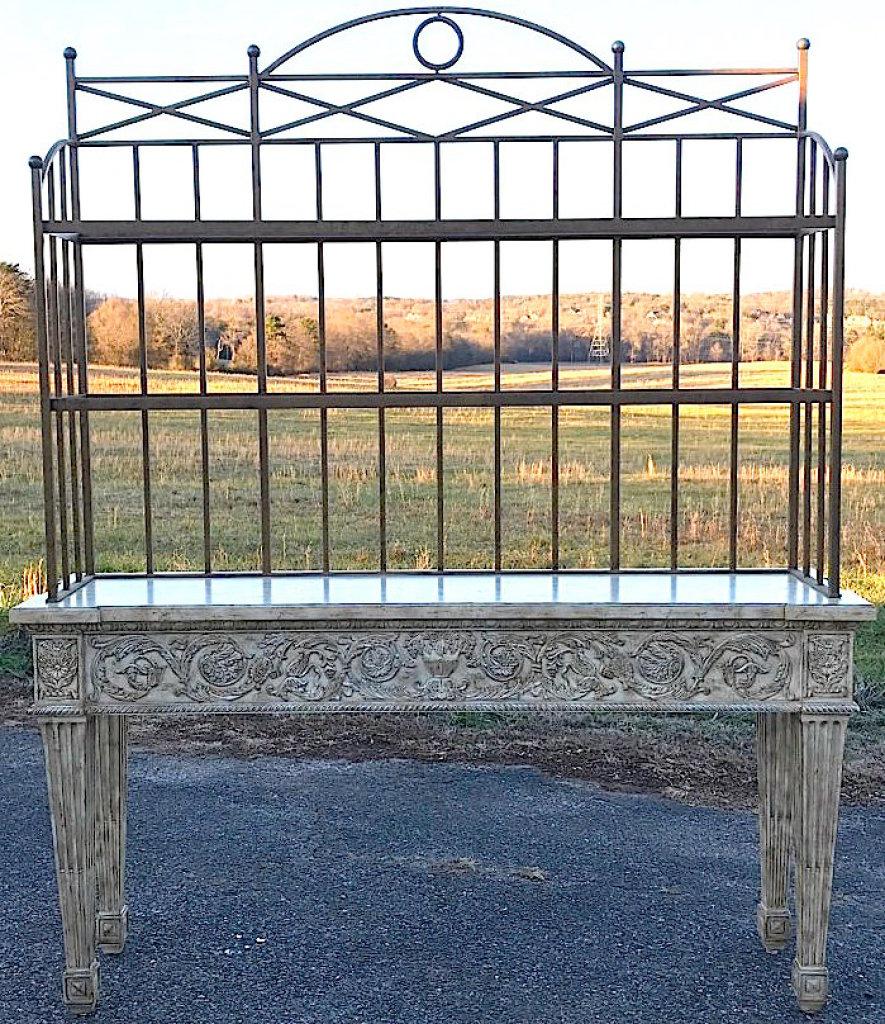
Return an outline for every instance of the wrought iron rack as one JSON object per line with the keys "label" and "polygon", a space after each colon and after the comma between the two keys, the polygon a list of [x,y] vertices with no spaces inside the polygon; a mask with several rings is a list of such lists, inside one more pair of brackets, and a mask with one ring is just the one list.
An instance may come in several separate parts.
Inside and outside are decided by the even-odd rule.
{"label": "wrought iron rack", "polygon": [[[773,402],[789,408],[789,495],[786,566],[835,597],[840,587],[840,506],[846,154],[806,128],[808,41],[799,40],[797,67],[722,69],[625,69],[623,43],[613,44],[611,64],[556,32],[502,13],[444,6],[385,12],[356,19],[309,38],[259,71],[259,49],[250,45],[246,74],[185,76],[79,76],[73,48],[66,51],[68,137],[31,161],[48,597],[55,601],[94,576],[96,568],[90,430],[92,418],[114,409],[141,413],[144,573],[153,575],[150,416],[166,409],[200,411],[203,573],[214,576],[209,471],[209,413],[219,410],[255,410],[259,455],[257,497],[261,528],[261,574],[286,570],[273,564],[268,414],[276,409],[317,409],[320,417],[323,570],[330,570],[328,412],[337,409],[376,409],[378,450],[379,569],[387,570],[385,412],[396,407],[436,410],[436,570],[445,569],[443,410],[474,405],[494,411],[494,569],[502,568],[501,411],[518,406],[549,408],[551,420],[550,567],[560,564],[559,501],[559,412],[563,406],[600,406],[610,409],[610,569],[621,570],[621,425],[625,405],[671,406],[670,569],[679,570],[680,411],[685,405],[714,404],[730,407],[728,569],[738,569],[739,406]],[[210,393],[204,345],[199,346],[199,393],[173,394],[148,389],[143,247],[158,243],[190,244],[195,252],[197,333],[204,338],[203,245],[236,242],[254,246],[254,293],[258,367],[255,393]],[[319,285],[319,389],[314,393],[269,392],[264,309],[264,244],[314,243]],[[593,391],[559,388],[559,244],[568,239],[610,239],[612,286],[610,387]],[[728,388],[680,387],[681,242],[690,237],[734,240],[732,379]],[[466,392],[443,388],[442,246],[448,241],[489,240],[494,248],[494,368],[492,390]],[[96,393],[89,386],[83,259],[84,246],[134,244],[136,263],[140,385],[139,394]],[[786,388],[740,386],[740,279],[743,238],[783,238],[794,240],[790,382]],[[340,240],[375,243],[377,274],[377,391],[328,390],[323,247]],[[552,245],[552,327],[551,388],[520,392],[501,388],[501,242],[544,239]],[[383,242],[432,242],[435,249],[435,391],[385,390]],[[633,238],[673,241],[672,386],[652,389],[621,386],[622,243]],[[408,25],[419,70],[324,73],[298,71],[303,55],[334,37],[385,20]],[[489,19],[562,45],[569,69],[459,71],[466,24]],[[742,164],[745,141],[795,139],[795,211],[779,217],[742,214]],[[502,101],[506,111],[439,133],[379,117],[379,103],[430,83]],[[734,210],[731,216],[682,216],[683,146],[690,140],[730,140],[734,146]],[[480,140],[492,147],[495,213],[488,219],[449,219],[442,216],[441,152],[447,147]],[[382,215],[381,151],[387,145],[425,145],[433,150],[435,216],[426,220],[390,220]],[[323,217],[323,157],[327,146],[360,142],[374,148],[375,219],[342,221]],[[552,218],[510,219],[501,217],[500,154],[502,145],[513,140],[547,145],[552,163]],[[262,218],[262,153],[270,146],[308,146],[314,154],[316,217],[306,221]],[[649,218],[623,217],[623,147],[651,141],[670,142],[675,166],[674,216]],[[596,142],[612,168],[611,216],[602,218],[559,217],[560,146],[573,139]],[[143,220],[140,158],[146,147],[187,147],[193,167],[193,218],[186,220]],[[213,145],[250,146],[252,217],[243,221],[201,218],[201,152]],[[131,154],[134,219],[90,220],[81,215],[81,156],[87,149],[122,149]],[[666,132],[666,122],[706,110],[743,118],[749,129],[739,132]],[[798,85],[796,123],[758,113],[739,104],[768,90]],[[136,107],[132,116],[82,131],[78,125],[78,99],[87,95]],[[668,79],[745,76],[748,86],[712,100],[668,87]],[[625,124],[624,95],[637,89],[680,103],[675,111]],[[260,101],[271,94],[309,104],[315,112],[263,129]],[[206,91],[166,105],[129,95],[151,83],[206,85]],[[249,94],[248,128],[206,116],[207,105],[237,93]],[[610,125],[573,112],[563,102],[601,90],[611,90]],[[435,64],[422,51],[422,32],[439,22],[452,33],[454,57]],[[208,131],[207,137],[131,137],[127,132],[157,118]],[[501,134],[524,113],[544,114],[558,130],[547,134]],[[364,92],[351,102],[334,102],[311,93],[317,82],[352,83]],[[518,81],[556,79],[559,90],[541,101],[515,96]],[[352,119],[354,135],[321,135],[325,121],[337,114]]]}

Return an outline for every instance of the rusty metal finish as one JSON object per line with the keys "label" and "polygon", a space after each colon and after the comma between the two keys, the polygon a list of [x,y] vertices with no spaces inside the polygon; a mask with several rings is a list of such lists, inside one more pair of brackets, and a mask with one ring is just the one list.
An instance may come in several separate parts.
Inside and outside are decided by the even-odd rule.
{"label": "rusty metal finish", "polygon": [[559,239],[748,238],[792,238],[835,227],[834,217],[816,216],[685,217],[681,218],[561,218],[556,221],[545,219],[405,220],[303,221],[204,221],[200,223],[156,220],[148,222],[87,220],[66,222],[46,221],[44,227],[46,234],[73,237],[90,244],[217,242],[275,242],[418,241],[435,242],[458,241],[547,241]]}
{"label": "rusty metal finish", "polygon": [[[501,410],[531,406],[550,410],[549,552],[553,569],[562,562],[561,483],[562,406],[609,408],[609,568],[622,565],[623,405],[670,406],[669,566],[680,569],[680,411],[684,405],[721,405],[729,411],[727,567],[740,565],[740,408],[767,402],[789,410],[789,496],[785,564],[833,595],[839,594],[842,355],[844,292],[845,156],[807,128],[808,42],[800,39],[796,67],[628,69],[624,65],[624,44],[616,42],[607,61],[553,30],[502,13],[444,6],[369,14],[317,34],[260,68],[258,46],[249,46],[247,67],[237,74],[77,76],[74,49],[65,50],[68,135],[32,166],[44,467],[47,569],[52,600],[94,573],[96,560],[92,505],[90,417],[120,409],[140,414],[145,572],[153,574],[150,417],[181,408],[199,412],[203,572],[214,575],[209,449],[210,423],[214,410],[255,410],[258,447],[256,502],[261,528],[260,572],[285,571],[272,563],[274,520],[270,483],[272,447],[267,418],[274,409],[315,409],[319,418],[321,569],[331,569],[329,410],[374,409],[377,416],[378,566],[388,567],[388,409],[434,409],[436,566],[446,566],[446,409],[491,409],[493,541],[488,564],[499,570],[505,562]],[[144,248],[161,242],[194,247],[197,332],[205,340],[204,245],[248,244],[253,250],[257,390],[253,393],[209,393],[204,343],[199,346],[199,390],[186,395],[149,390],[144,271]],[[92,393],[88,384],[83,247],[124,244],[135,247],[140,364],[138,395]],[[741,387],[740,365],[742,241],[746,238],[788,238],[794,242],[793,328],[789,387]],[[560,380],[560,297],[562,242],[575,239],[603,239],[612,246],[610,378],[606,389],[562,391]],[[312,245],[317,255],[318,390],[269,392],[265,318],[265,246]],[[672,373],[669,388],[623,388],[621,379],[624,240],[673,239]],[[682,240],[693,238],[728,238],[733,245],[730,387],[682,388]],[[434,244],[434,389],[414,393],[385,385],[384,264],[386,241]],[[552,258],[550,388],[526,393],[505,387],[502,380],[502,245],[531,240],[549,243]],[[341,242],[371,242],[375,256],[376,384],[371,392],[330,391],[327,366],[326,247]],[[461,393],[445,388],[444,259],[447,244],[472,240],[491,242],[493,268],[491,389]],[[744,141],[787,140],[796,142],[795,209],[787,215],[751,216],[741,210]],[[267,146],[312,147],[317,216],[300,220],[268,219],[262,205],[262,154]],[[734,146],[734,212],[728,216],[683,216],[683,146],[728,139]],[[193,173],[193,218],[172,221],[141,218],[140,152],[151,147],[189,147]],[[323,210],[323,152],[326,147],[359,143],[373,149],[375,215],[362,220],[330,219]],[[405,68],[360,72],[336,68],[303,72],[297,58],[325,41],[379,22],[403,34]],[[431,147],[433,155],[433,217],[408,220],[386,218],[382,209],[382,148],[402,145]],[[624,216],[623,171],[626,149],[653,141],[672,142],[676,184],[672,217]],[[552,163],[552,216],[527,218],[501,216],[502,145],[515,140],[546,148]],[[84,217],[80,205],[80,151],[123,148],[131,152],[135,217],[105,220]],[[216,146],[250,146],[252,217],[205,220],[201,207],[200,151]],[[443,217],[442,158],[447,148],[482,143],[492,154],[493,213],[485,219]],[[562,145],[575,140],[595,144],[593,160],[611,161],[611,216],[571,216],[560,209]],[[483,19],[560,47],[564,66],[513,69],[502,56],[500,69],[467,67],[472,27]],[[423,97],[429,86],[448,89],[454,114],[440,131],[424,122],[422,103],[399,104],[400,97]],[[132,115],[78,130],[78,100],[92,97],[127,104]],[[776,90],[799,88],[795,124],[741,105]],[[638,118],[625,114],[625,101],[644,94],[673,102],[671,112]],[[705,98],[678,81],[720,76],[743,79],[726,93]],[[189,96],[160,103],[129,94],[150,83],[188,85]],[[695,113],[724,115],[743,123],[737,131],[684,130]],[[451,34],[452,52],[442,61],[424,50],[426,27],[441,26]],[[245,127],[211,112],[233,96],[249,104]],[[275,104],[293,101],[300,109],[290,118],[262,114],[262,101],[271,95]],[[498,113],[461,115],[456,104],[468,99],[498,104]],[[326,83],[352,84],[347,100],[318,95]],[[584,109],[584,99],[610,96],[610,117]],[[520,93],[521,82],[540,82],[529,100]],[[539,119],[520,132],[525,117]]]}
{"label": "rusty metal finish", "polygon": [[[212,567],[211,523],[211,501],[209,463],[208,410],[200,409],[201,482],[203,550],[204,571],[210,575]],[[200,393],[204,395],[208,392],[206,353],[205,348],[205,303],[203,250],[202,243],[196,243],[195,248],[197,335],[200,340],[198,358],[199,386]],[[199,155],[199,147],[192,146],[194,220],[199,221],[201,217],[201,189]]]}
{"label": "rusty metal finish", "polygon": [[[802,571],[804,576],[811,575],[812,485],[812,418],[814,405],[807,403],[802,408],[804,433],[803,442],[803,483],[802,487],[803,503],[802,526]],[[805,385],[814,386],[814,366],[816,236],[812,234],[808,240],[808,277],[806,293],[806,311],[805,315],[806,337],[805,360]],[[816,205],[817,162],[816,158],[817,144],[811,139],[810,146],[810,168],[808,192],[810,211],[814,212]]]}
{"label": "rusty metal finish", "polygon": [[[819,584],[824,583],[826,521],[827,425],[827,403],[819,403],[818,408],[817,517],[816,556],[816,577]],[[828,376],[827,316],[829,308],[829,233],[823,232],[820,237],[821,249],[818,355],[819,364],[818,382],[822,390],[826,388]],[[828,212],[830,165],[824,160],[823,165],[822,203],[824,212]]]}
{"label": "rusty metal finish", "polygon": [[[70,242],[61,241],[61,264],[62,268],[60,314],[61,356],[65,369],[65,381],[66,393],[69,397],[75,392],[74,374],[73,339],[74,319],[71,307],[72,295]],[[67,430],[69,446],[70,491],[71,497],[71,521],[73,556],[73,583],[82,579],[83,571],[81,516],[77,415],[71,410],[67,415]],[[60,216],[66,218],[68,198],[67,173],[66,162],[60,161],[59,168]],[[72,580],[64,580],[65,587],[70,587]]]}
{"label": "rusty metal finish", "polygon": [[[680,440],[680,410],[678,405],[673,403],[671,415],[670,515],[670,567],[674,572],[678,567],[679,523],[679,462]],[[680,383],[681,345],[681,239],[674,238],[674,249],[671,379],[673,389],[678,390]],[[683,145],[682,140],[675,140],[675,161],[674,212],[678,219],[682,213],[682,177]]]}
{"label": "rusty metal finish", "polygon": [[87,409],[109,411],[213,409],[307,408],[318,409],[377,408],[444,408],[553,406],[692,405],[764,404],[781,403],[789,406],[809,402],[831,402],[832,390],[778,387],[760,388],[737,388],[681,389],[655,388],[575,390],[481,391],[420,391],[370,392],[366,391],[272,392],[260,394],[254,392],[178,393],[141,395],[117,393],[49,397],[49,406],[54,411]]}
{"label": "rusty metal finish", "polygon": [[41,171],[44,163],[36,156],[31,158],[33,214],[34,222],[34,252],[36,289],[35,300],[37,320],[37,340],[42,449],[44,515],[47,591],[50,600],[57,598],[58,588],[54,481],[55,469],[52,448],[52,418],[50,403],[49,361],[44,273],[44,243],[41,221]]}
{"label": "rusty metal finish", "polygon": [[828,592],[832,596],[839,596],[841,529],[841,470],[842,392],[845,270],[846,164],[848,153],[843,147],[835,151],[836,201],[837,226],[834,235],[834,246],[831,363],[831,397],[830,410],[831,420],[829,454]]}
{"label": "rusty metal finish", "polygon": [[[738,553],[738,505],[739,467],[738,463],[739,429],[739,406],[737,402],[731,405],[730,422],[729,498],[729,569],[737,569]],[[733,249],[731,387],[735,390],[739,390],[741,318],[741,238],[735,238]],[[743,163],[743,140],[737,139],[735,150],[735,194],[734,211],[736,218],[741,215]]]}
{"label": "rusty metal finish", "polygon": [[[151,483],[151,459],[148,409],[142,408],[141,413],[142,468],[143,494],[143,516],[145,555],[145,571],[150,576],[154,571]],[[149,388],[147,347],[146,309],[144,274],[143,243],[136,242],[137,309],[139,356],[139,379],[141,396],[146,396]],[[133,166],[134,206],[136,222],[141,220],[141,184],[139,147],[134,145],[132,150]]]}
{"label": "rusty metal finish", "polygon": [[[53,369],[53,376],[51,393],[58,397],[62,395],[61,323],[60,300],[58,285],[58,239],[49,238],[49,274],[46,283],[46,305],[49,351],[49,360]],[[63,587],[70,585],[70,553],[68,531],[68,508],[66,478],[65,424],[63,416],[55,416],[55,422],[58,501],[57,506],[59,518],[59,542]],[[55,181],[55,167],[49,167],[47,175],[47,203],[51,211],[56,208]]]}

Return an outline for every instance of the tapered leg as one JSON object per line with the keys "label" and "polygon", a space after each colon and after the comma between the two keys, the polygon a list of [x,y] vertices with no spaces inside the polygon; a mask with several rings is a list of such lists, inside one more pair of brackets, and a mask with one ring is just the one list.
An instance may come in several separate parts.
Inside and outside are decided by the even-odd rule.
{"label": "tapered leg", "polygon": [[821,1009],[827,1000],[828,976],[826,965],[826,947],[844,744],[847,716],[801,715],[795,832],[796,854],[796,890],[797,946],[793,970],[793,984],[801,1011],[811,1013]]}
{"label": "tapered leg", "polygon": [[95,721],[91,717],[49,720],[40,723],[46,762],[49,798],[65,952],[65,968],[63,978],[63,1000],[70,1010],[76,1013],[87,1013],[95,1008],[100,993],[95,941],[94,775]]}
{"label": "tapered leg", "polygon": [[790,864],[793,841],[792,830],[795,767],[797,756],[799,716],[779,713],[757,715],[757,772],[758,776],[761,892],[757,912],[757,926],[762,943],[769,952],[780,951],[789,942],[791,927],[788,905]]}
{"label": "tapered leg", "polygon": [[96,722],[96,852],[97,909],[96,928],[98,946],[106,953],[121,953],[127,937],[128,914],[125,899],[125,861],[127,782],[127,726],[124,716],[98,716]]}

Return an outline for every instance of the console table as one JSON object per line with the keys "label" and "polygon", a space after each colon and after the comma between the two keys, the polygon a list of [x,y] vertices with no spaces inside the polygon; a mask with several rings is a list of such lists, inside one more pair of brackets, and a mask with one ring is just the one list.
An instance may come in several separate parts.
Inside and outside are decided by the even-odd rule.
{"label": "console table", "polygon": [[[820,1009],[828,994],[825,949],[843,741],[852,703],[852,632],[874,609],[841,588],[842,384],[847,150],[831,148],[807,123],[808,39],[798,40],[795,67],[626,68],[620,40],[604,58],[558,32],[503,12],[447,6],[371,13],[309,37],[260,68],[257,45],[237,74],[78,75],[74,48],[65,49],[67,136],[31,162],[47,593],[15,609],[11,618],[34,633],[35,707],[44,737],[65,940],[64,1002],[77,1013],[92,1010],[98,997],[97,947],[119,953],[127,937],[124,868],[127,715],[451,710],[757,713],[762,860],[759,935],[769,951],[789,941],[788,866],[795,860],[797,934],[793,981],[802,1010]],[[742,364],[746,269],[771,239],[791,252],[793,272],[789,322],[789,365],[779,386],[756,386]],[[130,256],[129,300],[133,390],[116,390],[91,373],[84,254],[108,246],[121,274]],[[706,337],[725,361],[695,387],[681,375],[686,360],[705,358],[695,331],[683,331],[683,252],[701,238],[728,247],[731,317]],[[120,502],[138,514],[142,572],[122,578],[101,570],[121,566],[91,468],[122,415],[137,422],[136,484]],[[194,368],[175,386],[150,374],[159,352],[149,299],[162,245],[193,258],[193,300],[168,353]],[[390,323],[390,246],[400,247],[434,313],[419,355],[433,377],[391,380],[397,331]],[[446,377],[463,339],[445,304],[455,287],[472,293],[488,279],[487,324],[473,333],[489,364],[485,380]],[[399,454],[389,439],[407,413],[434,435],[416,475],[410,530],[390,541]],[[624,281],[632,253],[650,239],[668,258],[653,327],[625,321]],[[208,305],[204,257],[210,249],[217,266],[247,248],[250,299],[228,335]],[[526,408],[544,411],[531,419],[532,450],[550,505],[511,505],[510,416]],[[375,280],[350,283],[362,320],[342,338],[327,300],[326,262],[357,249],[370,258]],[[476,532],[450,504],[459,425],[471,409],[480,432]],[[168,415],[193,424],[193,481],[165,487],[154,426]],[[752,460],[774,496],[763,505],[746,501],[746,410],[766,406],[774,427]],[[239,503],[218,529],[219,424],[241,444]],[[336,474],[336,437],[359,430],[361,504],[331,517],[349,484]],[[661,460],[662,492],[636,466],[648,442],[639,408],[663,411],[670,441]],[[580,487],[605,488],[605,500],[569,515],[561,490],[579,483],[559,467],[588,431],[605,440],[580,454]],[[517,323],[505,315],[512,256],[550,283]],[[549,378],[535,391],[502,373],[505,360],[549,340]],[[298,288],[287,268],[300,268],[310,314],[284,324],[269,288]],[[526,528],[536,573],[509,572],[508,531]],[[284,438],[317,436],[315,473],[293,465]],[[623,369],[625,361],[649,356],[669,364],[653,385]],[[249,196],[235,196],[224,155],[250,164]],[[751,211],[744,167],[766,184],[764,214]],[[683,488],[698,455],[713,462],[687,500]],[[584,375],[560,379],[566,353],[588,359]],[[329,380],[341,363],[372,367],[361,379]],[[771,519],[748,554],[748,517]],[[175,526],[172,546],[156,544],[161,513]],[[795,116],[764,102],[794,90]],[[281,386],[272,375],[295,365],[305,374]],[[222,384],[208,372],[232,367],[245,375]],[[666,571],[629,571],[631,558],[666,566]],[[684,530],[713,516],[701,540]],[[255,570],[242,576],[218,572],[222,564]],[[185,566],[198,575],[164,576],[161,570]],[[411,565],[433,567],[427,574],[390,572]],[[338,545],[359,516],[359,537]],[[605,271],[589,273],[602,245]],[[468,542],[452,554],[452,532]]]}
{"label": "console table", "polygon": [[74,1012],[92,1011],[99,993],[97,947],[110,954],[123,951],[127,928],[124,862],[126,823],[126,720],[131,715],[454,711],[689,712],[755,713],[757,720],[762,884],[756,922],[765,950],[780,950],[790,940],[789,866],[795,860],[796,948],[792,980],[803,1011],[821,1008],[827,995],[826,941],[844,735],[852,702],[852,642],[857,623],[874,615],[873,608],[849,592],[834,600],[789,572],[340,574],[206,578],[98,578],[51,605],[37,597],[13,610],[13,620],[34,633],[35,704],[45,748],[65,945],[64,1000]]}

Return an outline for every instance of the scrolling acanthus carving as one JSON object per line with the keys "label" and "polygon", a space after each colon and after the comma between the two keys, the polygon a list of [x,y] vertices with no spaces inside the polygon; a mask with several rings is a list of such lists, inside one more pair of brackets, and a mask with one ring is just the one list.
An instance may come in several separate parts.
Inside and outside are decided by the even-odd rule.
{"label": "scrolling acanthus carving", "polygon": [[795,640],[788,632],[724,633],[701,631],[502,630],[492,628],[208,634],[144,634],[90,638],[87,656],[90,699],[98,703],[164,703],[249,702],[280,703],[344,702],[463,703],[506,700],[530,705],[551,701],[609,701],[616,703],[683,701],[715,697],[757,700],[792,697],[796,670]]}
{"label": "scrolling acanthus carving", "polygon": [[849,695],[851,680],[851,635],[846,633],[827,634],[823,633],[811,633],[808,637],[807,652],[808,674],[808,696]]}
{"label": "scrolling acanthus carving", "polygon": [[34,644],[35,687],[37,700],[78,700],[80,695],[79,690],[79,642],[76,636],[35,637]]}

